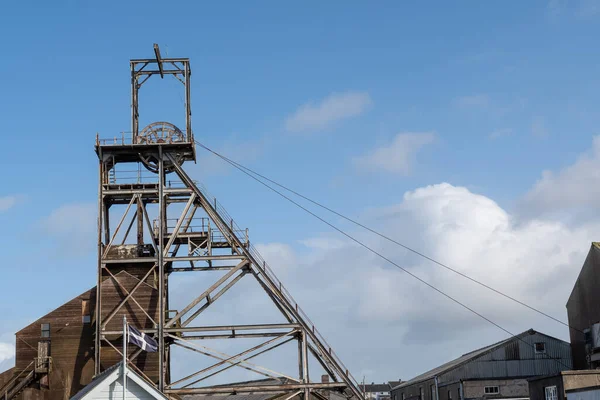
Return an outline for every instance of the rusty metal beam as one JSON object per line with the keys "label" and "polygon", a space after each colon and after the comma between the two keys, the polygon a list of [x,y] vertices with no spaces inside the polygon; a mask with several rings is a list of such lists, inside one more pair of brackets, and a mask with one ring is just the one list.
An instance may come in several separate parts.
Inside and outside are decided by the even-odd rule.
{"label": "rusty metal beam", "polygon": [[163,77],[164,79],[163,66],[161,58],[160,51],[158,44],[155,43],[153,46],[155,55],[156,61],[158,65],[159,71],[162,80]]}
{"label": "rusty metal beam", "polygon": [[166,389],[164,393],[173,394],[185,395],[188,394],[216,394],[239,393],[264,393],[289,390],[319,389],[340,390],[347,387],[346,383],[339,382],[337,383],[296,383],[276,385],[241,385],[212,387],[177,389]]}

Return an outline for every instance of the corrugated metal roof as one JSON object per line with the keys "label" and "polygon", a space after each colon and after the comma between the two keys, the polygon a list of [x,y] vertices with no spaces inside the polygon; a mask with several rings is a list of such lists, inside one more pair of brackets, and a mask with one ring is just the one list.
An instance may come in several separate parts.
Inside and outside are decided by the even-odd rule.
{"label": "corrugated metal roof", "polygon": [[[548,343],[547,349],[549,358],[536,358],[533,349],[533,343],[527,345],[522,342],[530,342],[533,335],[540,335],[568,345],[559,339],[553,338],[530,329],[518,335],[465,354],[458,358],[417,376],[391,389],[407,387],[413,384],[432,379],[437,376],[444,375],[446,381],[458,380],[466,376],[470,378],[482,378],[492,376],[523,376],[546,375],[557,371],[556,365],[548,364],[558,362],[553,358],[564,359],[570,359],[564,354],[570,350],[558,349],[559,346]],[[520,355],[519,359],[514,360],[506,359],[506,354],[503,347],[512,342],[518,343]]]}

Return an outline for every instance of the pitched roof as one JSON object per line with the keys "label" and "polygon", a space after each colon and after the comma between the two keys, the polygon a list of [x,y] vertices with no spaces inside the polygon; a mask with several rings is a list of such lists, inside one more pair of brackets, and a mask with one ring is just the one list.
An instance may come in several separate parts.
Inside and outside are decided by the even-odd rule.
{"label": "pitched roof", "polygon": [[519,340],[523,337],[539,333],[531,329],[522,333],[498,342],[473,351],[467,353],[458,358],[448,362],[426,372],[400,384],[397,386],[391,388],[393,389],[400,388],[431,379],[439,375],[454,369],[483,355],[507,344],[515,340]]}
{"label": "pitched roof", "polygon": [[81,390],[72,397],[71,400],[80,399],[86,395],[103,382],[106,377],[112,373],[118,370],[121,366],[122,362],[116,364],[111,367],[107,368],[106,370],[99,374],[94,377],[92,381]]}
{"label": "pitched roof", "polygon": [[[122,378],[122,368],[123,362],[119,362],[95,377],[90,384],[85,387],[69,400],[81,400],[87,397],[93,398],[93,394],[100,392],[105,388],[117,380]],[[153,386],[148,383],[135,372],[128,368],[127,369],[127,378],[135,383],[157,400],[168,400],[165,396]]]}

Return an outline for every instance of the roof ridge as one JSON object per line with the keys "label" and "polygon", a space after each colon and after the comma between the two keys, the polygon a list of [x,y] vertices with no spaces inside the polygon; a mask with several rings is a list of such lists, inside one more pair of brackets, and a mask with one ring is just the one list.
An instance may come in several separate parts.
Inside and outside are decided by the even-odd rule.
{"label": "roof ridge", "polygon": [[[404,387],[430,379],[434,376],[441,374],[450,370],[461,366],[468,362],[487,354],[495,350],[501,346],[513,340],[517,340],[524,336],[536,334],[538,332],[530,328],[530,329],[495,343],[480,348],[464,354],[456,358],[444,363],[400,384],[392,389]],[[436,373],[432,375],[433,371]]]}

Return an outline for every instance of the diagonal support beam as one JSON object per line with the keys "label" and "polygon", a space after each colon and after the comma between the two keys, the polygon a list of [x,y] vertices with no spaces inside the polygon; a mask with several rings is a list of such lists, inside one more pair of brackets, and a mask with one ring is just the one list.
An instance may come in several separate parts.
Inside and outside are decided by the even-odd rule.
{"label": "diagonal support beam", "polygon": [[[221,359],[221,361],[194,373],[183,378],[171,384],[170,387],[174,386],[185,381],[202,374],[227,363],[233,364],[237,361],[244,362],[244,360],[239,358],[245,355],[251,353],[290,335],[296,333],[296,329],[284,334],[264,342],[233,356],[229,356],[222,353],[219,353],[228,358]],[[273,378],[277,377],[270,374],[282,376],[294,380],[295,379],[274,371],[269,370],[263,367],[257,367],[269,372],[266,373],[255,371]],[[198,346],[215,352],[216,351],[204,346]],[[220,357],[212,355],[211,356],[219,359]],[[176,339],[181,341],[181,338]]]}
{"label": "diagonal support beam", "polygon": [[152,231],[152,225],[149,218],[146,208],[143,203],[141,196],[138,196],[138,204],[141,208],[143,212],[144,218],[146,222],[147,229],[149,230],[149,236],[151,240],[151,243],[154,249],[156,255],[157,253],[158,255],[158,248],[156,242],[154,238],[154,234]]}
{"label": "diagonal support beam", "polygon": [[119,223],[108,244],[107,245],[103,254],[103,258],[107,257],[108,252],[118,233],[125,219],[128,214],[130,209],[136,198],[136,196],[132,196],[131,200],[128,205],[125,212],[124,213],[121,218]]}
{"label": "diagonal support beam", "polygon": [[268,274],[268,267],[262,265],[258,260],[257,256],[246,247],[240,238],[237,237],[232,227],[227,224],[222,217],[208,200],[205,195],[177,162],[172,155],[166,154],[167,158],[171,161],[176,173],[187,187],[195,192],[198,196],[200,203],[208,215],[215,223],[224,236],[235,244],[235,248],[239,249],[250,263],[250,268],[260,271],[262,277],[268,289],[280,297],[298,323],[303,325],[303,330],[319,352],[323,358],[338,375],[357,398],[363,400],[364,396],[358,387],[358,383],[354,377],[352,377],[339,358],[333,353],[328,351],[329,347],[323,337],[316,330],[312,323],[287,292],[282,288],[280,283],[275,277]]}
{"label": "diagonal support beam", "polygon": [[155,43],[153,46],[156,60],[161,78],[162,80],[164,77],[164,75],[163,64],[160,52],[159,45]]}
{"label": "diagonal support beam", "polygon": [[235,268],[231,270],[216,282],[209,288],[189,304],[166,324],[164,328],[170,328],[184,315],[192,309],[218,287],[240,270],[248,265],[248,260],[242,260]]}
{"label": "diagonal support beam", "polygon": [[[258,356],[286,344],[295,339],[296,338],[292,337],[284,341],[271,346],[255,354],[251,355],[223,368],[197,380],[191,383],[185,385],[183,388],[186,388],[190,386],[212,377],[229,369],[239,365],[240,364]],[[299,382],[299,380],[294,379],[294,381]]]}
{"label": "diagonal support beam", "polygon": [[183,211],[180,216],[172,233],[164,249],[164,257],[168,256],[169,250],[175,240],[188,213],[190,208],[194,202],[196,198],[196,194],[192,193]]}
{"label": "diagonal support beam", "polygon": [[204,304],[182,323],[182,327],[186,327],[188,325],[194,320],[207,308],[217,300],[233,286],[246,275],[247,271],[243,271],[232,280],[223,288],[213,296],[207,296],[207,302]]}
{"label": "diagonal support beam", "polygon": [[131,292],[127,292],[127,291],[114,276],[108,269],[105,269],[117,283],[127,294],[126,296],[115,309],[111,312],[102,325],[102,330],[104,330],[108,324],[129,299],[133,299],[133,300],[146,314],[155,325],[156,323],[137,302],[132,296],[135,292],[146,280],[150,275],[156,268],[156,263],[146,274],[134,287]]}
{"label": "diagonal support beam", "polygon": [[[206,356],[220,360],[226,360],[230,356],[225,357],[221,357],[196,348],[191,347],[187,345],[180,343],[174,342],[173,344],[180,347],[193,351]],[[246,362],[247,365],[239,365],[239,367],[259,374],[271,378],[276,378],[276,376],[271,375],[262,371],[253,368],[254,364]],[[187,379],[191,379],[194,375],[193,374],[179,381],[184,381]],[[176,384],[180,382],[178,381],[168,386],[170,388]],[[233,361],[226,361],[232,365]]]}

